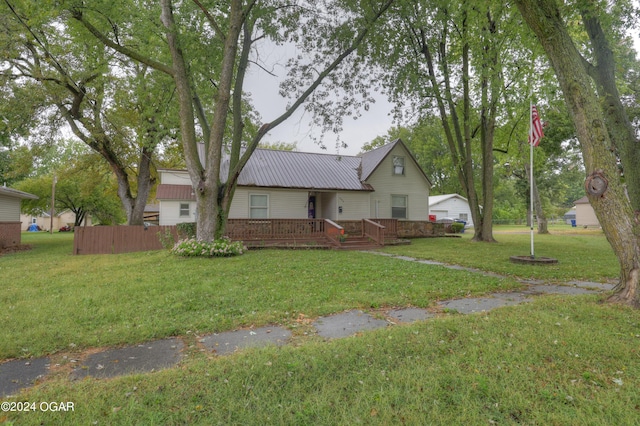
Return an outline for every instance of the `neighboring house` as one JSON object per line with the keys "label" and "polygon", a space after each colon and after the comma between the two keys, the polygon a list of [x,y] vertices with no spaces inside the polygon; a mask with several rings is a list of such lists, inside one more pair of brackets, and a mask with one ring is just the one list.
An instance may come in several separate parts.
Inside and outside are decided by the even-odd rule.
{"label": "neighboring house", "polygon": [[429,196],[430,215],[435,217],[435,221],[445,218],[460,219],[466,222],[468,226],[473,226],[473,221],[471,212],[468,201],[466,198],[456,194],[447,194],[445,195]]}
{"label": "neighboring house", "polygon": [[[240,175],[228,217],[234,219],[255,218],[311,218],[339,220],[359,220],[365,218],[396,218],[401,220],[428,221],[430,182],[404,143],[399,139],[391,143],[358,156],[334,155],[257,149],[250,158]],[[157,189],[156,197],[160,205],[160,225],[172,225],[179,222],[195,222],[195,197],[188,174],[185,170],[160,169],[160,184]],[[228,169],[228,161],[223,164],[221,176],[225,176]]]}
{"label": "neighboring house", "polygon": [[574,202],[575,207],[576,221],[576,226],[601,226],[597,218],[594,210],[590,204],[586,196]]}
{"label": "neighboring house", "polygon": [[20,212],[22,199],[38,199],[35,195],[2,186],[0,189],[0,248],[19,245],[21,241],[21,231]]}
{"label": "neighboring house", "polygon": [[[52,225],[51,217],[50,213],[45,212],[36,216],[25,214],[20,214],[20,219],[22,223],[21,228],[24,231],[28,230],[32,224],[36,224],[41,230],[50,230]],[[53,230],[57,230],[64,226],[74,226],[76,214],[69,210],[64,210],[54,215],[53,220]],[[90,216],[86,215],[81,226],[91,226],[92,222]]]}

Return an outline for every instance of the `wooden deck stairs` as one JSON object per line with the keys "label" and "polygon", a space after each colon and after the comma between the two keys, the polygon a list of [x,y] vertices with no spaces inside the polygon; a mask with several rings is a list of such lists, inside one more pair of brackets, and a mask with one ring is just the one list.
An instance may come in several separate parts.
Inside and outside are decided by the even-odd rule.
{"label": "wooden deck stairs", "polygon": [[342,250],[367,250],[380,248],[382,246],[373,241],[369,237],[359,236],[348,236],[344,241],[340,242],[340,246],[335,248]]}

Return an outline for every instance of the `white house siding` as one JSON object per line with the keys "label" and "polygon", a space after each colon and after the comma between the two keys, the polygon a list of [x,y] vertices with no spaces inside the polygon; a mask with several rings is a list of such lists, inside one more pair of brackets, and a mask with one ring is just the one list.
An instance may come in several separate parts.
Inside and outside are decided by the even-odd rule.
{"label": "white house siding", "polygon": [[473,226],[471,211],[468,202],[461,197],[454,196],[438,203],[432,203],[430,207],[432,215],[436,215],[436,220],[446,217],[465,220],[468,226]]}
{"label": "white house siding", "polygon": [[[392,150],[366,181],[376,190],[369,194],[369,218],[391,218],[391,195],[408,195],[407,215],[406,219],[415,221],[428,220],[429,204],[429,184],[422,173],[410,158],[410,154],[399,145]],[[405,175],[393,175],[393,156],[400,156],[405,158]]]}
{"label": "white house siding", "polygon": [[[369,192],[340,192],[336,194],[337,202],[337,209],[335,212],[334,216],[324,217],[333,220],[358,220],[369,217]],[[342,212],[340,212],[340,207],[342,207]]]}
{"label": "white house siding", "polygon": [[333,220],[337,217],[338,207],[338,201],[337,194],[332,192],[323,192],[318,194],[320,201],[320,209],[316,211],[318,211],[317,218],[324,218]]}
{"label": "white house siding", "polygon": [[[174,225],[185,222],[195,222],[196,220],[195,212],[196,208],[196,202],[194,201],[159,200],[161,214],[160,215],[159,225],[163,226],[170,225]],[[189,203],[189,216],[180,216],[180,204],[186,204]]]}
{"label": "white house siding", "polygon": [[20,215],[20,211],[21,199],[19,198],[11,197],[0,195],[0,222],[15,222],[19,221]]}
{"label": "white house siding", "polygon": [[161,178],[161,184],[186,185],[191,186],[191,181],[189,176],[186,171],[163,169],[160,174]]}
{"label": "white house siding", "polygon": [[290,218],[308,218],[308,190],[293,190],[262,188],[238,187],[235,192],[231,207],[229,214],[230,218],[244,219],[249,217],[249,196],[252,194],[267,194],[269,197],[269,207],[268,217],[273,219]]}

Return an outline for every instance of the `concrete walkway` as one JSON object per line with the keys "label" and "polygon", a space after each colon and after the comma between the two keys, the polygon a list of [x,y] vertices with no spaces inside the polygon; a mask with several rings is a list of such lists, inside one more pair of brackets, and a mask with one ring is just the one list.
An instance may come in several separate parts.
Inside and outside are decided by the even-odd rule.
{"label": "concrete walkway", "polygon": [[[69,374],[70,380],[78,380],[86,377],[107,378],[130,374],[151,372],[177,365],[182,360],[185,345],[181,338],[169,338],[121,348],[110,349],[86,355],[80,360],[72,360],[74,366]],[[327,339],[343,338],[369,330],[434,318],[435,314],[425,309],[411,307],[380,312],[375,316],[357,309],[320,318],[310,323],[318,335]],[[559,294],[576,295],[611,290],[614,285],[597,283],[574,281],[561,285],[551,285],[536,281],[523,281],[527,286],[526,290],[504,293],[496,293],[485,297],[459,299],[440,302],[439,306],[444,310],[468,314],[487,311],[501,307],[515,305],[530,301],[533,296],[544,294]],[[245,329],[201,336],[198,341],[204,349],[219,356],[230,354],[245,348],[287,344],[292,337],[290,329],[278,326]],[[0,364],[0,398],[18,393],[22,389],[32,386],[50,373],[51,362],[49,358],[12,360]],[[457,270],[464,270],[495,277],[503,276],[475,269],[377,252],[372,253],[418,263],[441,266]]]}

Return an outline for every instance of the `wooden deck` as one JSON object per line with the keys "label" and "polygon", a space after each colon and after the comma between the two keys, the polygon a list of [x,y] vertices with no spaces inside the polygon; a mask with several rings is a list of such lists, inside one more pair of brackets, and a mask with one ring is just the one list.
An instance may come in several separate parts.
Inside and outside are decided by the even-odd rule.
{"label": "wooden deck", "polygon": [[391,226],[395,230],[395,220],[387,219],[385,224],[377,223],[377,220],[362,219],[361,233],[345,235],[344,228],[338,224],[328,219],[229,219],[227,224],[226,235],[233,240],[243,241],[249,248],[268,247],[304,248],[363,249],[370,249],[384,246],[386,224]]}

